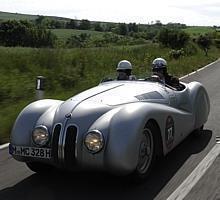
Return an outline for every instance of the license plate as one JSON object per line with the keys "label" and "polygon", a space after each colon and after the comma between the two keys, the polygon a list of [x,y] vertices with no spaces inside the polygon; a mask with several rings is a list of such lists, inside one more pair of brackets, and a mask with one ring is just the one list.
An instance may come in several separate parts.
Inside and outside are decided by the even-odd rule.
{"label": "license plate", "polygon": [[13,155],[28,157],[41,158],[46,159],[50,159],[51,157],[51,149],[45,148],[28,147],[18,146],[10,145],[9,148],[9,153]]}

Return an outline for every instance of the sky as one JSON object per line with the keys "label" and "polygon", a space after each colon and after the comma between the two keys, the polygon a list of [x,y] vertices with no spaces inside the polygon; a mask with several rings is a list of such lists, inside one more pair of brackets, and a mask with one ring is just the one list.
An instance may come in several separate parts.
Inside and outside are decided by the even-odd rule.
{"label": "sky", "polygon": [[215,25],[220,26],[220,0],[146,0],[77,0],[79,1],[73,0],[0,0],[0,11],[26,14],[43,15],[65,17],[75,19],[87,19],[91,21],[119,22],[126,23],[134,23],[149,24],[153,23],[157,20],[159,20],[164,24],[171,22],[174,23],[182,23],[187,25],[206,26],[211,26]]}

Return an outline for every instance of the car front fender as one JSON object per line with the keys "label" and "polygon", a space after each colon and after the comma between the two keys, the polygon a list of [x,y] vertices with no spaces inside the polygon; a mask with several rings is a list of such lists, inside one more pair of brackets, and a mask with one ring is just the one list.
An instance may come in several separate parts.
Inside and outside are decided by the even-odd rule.
{"label": "car front fender", "polygon": [[[141,134],[145,125],[148,120],[153,119],[163,120],[160,116],[160,112],[156,112],[162,109],[165,111],[165,106],[158,104],[145,103],[138,103],[133,103],[121,106],[114,109],[106,113],[93,123],[89,130],[98,130],[103,133],[104,138],[105,142],[105,146],[103,150],[95,154],[88,153],[84,147],[83,150],[83,165],[94,167],[99,169],[103,169],[117,174],[123,175],[131,173],[136,168],[138,160],[139,148],[140,143],[141,139]],[[158,107],[155,110],[154,106]]]}
{"label": "car front fender", "polygon": [[[18,116],[15,122],[11,133],[10,142],[11,144],[21,146],[30,146],[31,144],[31,134],[33,130],[37,123],[45,123],[48,127],[48,121],[51,121],[52,116],[48,117],[44,117],[44,121],[42,116],[47,110],[52,108],[52,106],[55,113],[55,108],[63,102],[58,100],[44,99],[46,100],[42,100],[36,101],[30,104],[23,109]],[[54,114],[50,111],[50,115]]]}

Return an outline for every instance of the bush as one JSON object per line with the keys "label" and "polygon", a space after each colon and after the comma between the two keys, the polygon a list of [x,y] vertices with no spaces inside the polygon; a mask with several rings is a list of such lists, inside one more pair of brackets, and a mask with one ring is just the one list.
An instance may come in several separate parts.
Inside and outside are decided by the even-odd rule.
{"label": "bush", "polygon": [[15,47],[15,46],[32,47],[53,47],[57,38],[56,37],[55,35],[51,33],[52,32],[42,27],[39,27],[27,21],[19,21],[13,20],[11,21],[6,21],[1,23],[0,26],[0,44],[4,46]]}
{"label": "bush", "polygon": [[67,47],[70,48],[75,48],[79,47],[80,48],[87,47],[90,37],[90,34],[84,33],[79,34],[81,35],[70,35],[72,36],[68,38],[66,42]]}
{"label": "bush", "polygon": [[198,51],[198,47],[192,42],[190,42],[182,49],[184,50],[184,54],[187,56],[191,56],[196,55]]}
{"label": "bush", "polygon": [[165,28],[161,30],[158,35],[158,40],[163,46],[172,48],[173,49],[179,49],[185,47],[188,42],[190,38],[189,34],[181,30],[177,29],[169,29]]}
{"label": "bush", "polygon": [[172,49],[169,53],[169,57],[172,59],[173,58],[174,59],[178,59],[182,56],[183,56],[185,52],[184,51],[183,49],[177,50]]}
{"label": "bush", "polygon": [[197,39],[197,43],[202,50],[204,50],[206,56],[208,55],[208,51],[212,43],[211,37],[210,36],[206,34],[207,35],[200,35]]}

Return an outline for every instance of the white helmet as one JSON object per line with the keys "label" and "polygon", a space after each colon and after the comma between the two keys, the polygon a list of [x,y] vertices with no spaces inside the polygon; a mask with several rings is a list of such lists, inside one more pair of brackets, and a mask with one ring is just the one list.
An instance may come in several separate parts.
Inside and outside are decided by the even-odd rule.
{"label": "white helmet", "polygon": [[123,60],[119,62],[116,69],[117,71],[120,70],[125,70],[129,69],[132,70],[132,66],[130,62],[126,60]]}
{"label": "white helmet", "polygon": [[152,68],[155,69],[163,69],[167,67],[167,63],[165,59],[161,58],[157,58],[153,60],[152,64]]}

